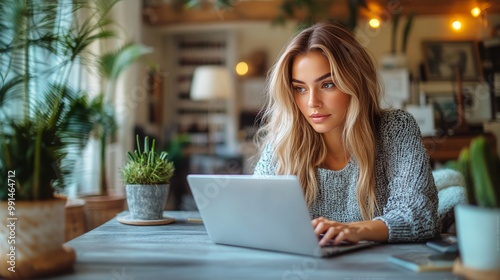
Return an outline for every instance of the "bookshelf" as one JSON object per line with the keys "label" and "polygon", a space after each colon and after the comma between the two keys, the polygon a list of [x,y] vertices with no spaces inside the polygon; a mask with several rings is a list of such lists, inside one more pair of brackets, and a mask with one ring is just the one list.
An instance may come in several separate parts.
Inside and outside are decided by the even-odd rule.
{"label": "bookshelf", "polygon": [[[190,99],[190,89],[194,71],[198,66],[209,65],[226,66],[231,70],[235,64],[236,56],[236,42],[234,32],[224,31],[213,31],[200,33],[196,32],[187,32],[169,35],[168,41],[172,55],[170,60],[171,86],[170,100],[173,106],[171,106],[170,123],[175,124],[177,132],[188,135],[189,144],[185,151],[187,155],[202,154],[209,154],[210,143],[215,145],[215,150],[223,153],[229,150],[234,150],[236,145],[236,134],[238,110],[235,100],[235,93],[227,100],[215,102],[211,101],[195,100]],[[209,139],[209,126],[215,127],[215,132],[213,139]],[[235,79],[234,74],[231,74],[231,79]]]}

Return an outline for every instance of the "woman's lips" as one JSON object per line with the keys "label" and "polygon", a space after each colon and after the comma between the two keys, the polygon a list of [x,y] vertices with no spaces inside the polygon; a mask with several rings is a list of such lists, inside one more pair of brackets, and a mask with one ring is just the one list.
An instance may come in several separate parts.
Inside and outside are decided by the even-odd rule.
{"label": "woman's lips", "polygon": [[326,120],[330,115],[328,114],[314,114],[310,115],[310,117],[314,123],[320,123]]}

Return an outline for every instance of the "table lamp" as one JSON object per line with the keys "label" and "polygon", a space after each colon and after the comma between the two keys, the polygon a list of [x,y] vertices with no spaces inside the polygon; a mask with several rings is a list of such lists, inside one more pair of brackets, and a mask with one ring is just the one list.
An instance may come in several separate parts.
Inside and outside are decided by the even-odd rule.
{"label": "table lamp", "polygon": [[211,110],[216,100],[225,99],[229,98],[231,91],[231,81],[228,69],[223,66],[216,66],[208,65],[206,66],[200,66],[195,69],[191,85],[190,96],[192,100],[205,100],[209,101],[209,108],[207,108],[208,114],[207,124],[208,128],[208,142],[210,154],[215,154],[214,146],[215,144],[215,136],[216,128],[214,123],[210,121],[210,113],[214,110]]}
{"label": "table lamp", "polygon": [[226,67],[220,66],[200,66],[195,69],[191,85],[190,95],[191,99],[196,100],[204,100],[225,99],[230,96],[231,86],[231,82],[230,78],[229,73]]}

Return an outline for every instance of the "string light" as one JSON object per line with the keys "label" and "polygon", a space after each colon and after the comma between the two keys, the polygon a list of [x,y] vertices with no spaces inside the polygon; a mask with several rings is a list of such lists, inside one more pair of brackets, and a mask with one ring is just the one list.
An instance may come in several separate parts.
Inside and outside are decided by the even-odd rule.
{"label": "string light", "polygon": [[452,22],[452,28],[457,31],[461,29],[462,28],[462,24],[461,21],[457,20],[456,20]]}
{"label": "string light", "polygon": [[236,66],[236,72],[239,76],[243,76],[247,74],[249,69],[248,64],[245,62],[239,62]]}
{"label": "string light", "polygon": [[481,13],[481,9],[478,7],[474,7],[471,11],[472,16],[474,17],[478,17]]}
{"label": "string light", "polygon": [[369,21],[369,25],[373,28],[377,28],[380,27],[380,21],[378,19],[374,18],[373,18]]}

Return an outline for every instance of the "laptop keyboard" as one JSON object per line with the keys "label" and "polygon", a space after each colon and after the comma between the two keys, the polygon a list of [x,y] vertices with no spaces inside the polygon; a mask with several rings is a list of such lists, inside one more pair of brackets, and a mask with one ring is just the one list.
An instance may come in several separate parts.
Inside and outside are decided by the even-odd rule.
{"label": "laptop keyboard", "polygon": [[[333,242],[334,242],[332,238],[325,246],[322,247],[332,247],[345,246],[349,246],[354,244],[346,241],[342,241],[340,244],[334,245]],[[322,237],[323,239],[324,234],[320,234],[318,238],[318,241],[320,241]]]}

